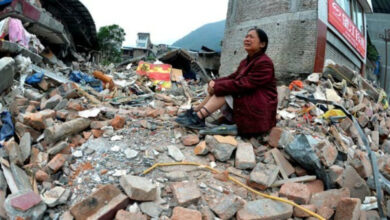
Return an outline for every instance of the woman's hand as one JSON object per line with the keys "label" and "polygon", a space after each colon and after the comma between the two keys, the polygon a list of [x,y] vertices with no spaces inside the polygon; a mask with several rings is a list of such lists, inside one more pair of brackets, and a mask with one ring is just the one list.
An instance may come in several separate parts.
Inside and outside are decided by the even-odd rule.
{"label": "woman's hand", "polygon": [[212,94],[213,96],[214,92],[215,81],[211,80],[208,85],[208,92],[211,96]]}

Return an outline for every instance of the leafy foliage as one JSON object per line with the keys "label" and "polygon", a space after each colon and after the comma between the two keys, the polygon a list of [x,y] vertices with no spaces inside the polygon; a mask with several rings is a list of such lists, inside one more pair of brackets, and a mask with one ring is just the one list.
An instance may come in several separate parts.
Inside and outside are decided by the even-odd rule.
{"label": "leafy foliage", "polygon": [[100,28],[98,34],[98,38],[99,46],[103,56],[103,64],[116,63],[120,62],[121,60],[121,56],[122,52],[121,51],[122,45],[125,39],[125,34],[126,36],[124,29],[122,28],[118,25],[114,24],[115,25],[105,26]]}
{"label": "leafy foliage", "polygon": [[367,58],[372,61],[377,61],[379,54],[375,46],[369,42],[369,44],[367,46]]}

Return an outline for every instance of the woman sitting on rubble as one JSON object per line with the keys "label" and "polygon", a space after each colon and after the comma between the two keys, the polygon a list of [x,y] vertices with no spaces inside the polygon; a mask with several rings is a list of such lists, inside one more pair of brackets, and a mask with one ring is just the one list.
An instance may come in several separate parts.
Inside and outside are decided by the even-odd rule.
{"label": "woman sitting on rubble", "polygon": [[[194,108],[189,110],[183,115],[175,120],[185,127],[196,129],[205,129],[205,118],[209,116],[219,109],[222,109],[226,118],[232,120],[237,126],[238,133],[242,135],[258,135],[266,132],[276,125],[277,93],[273,62],[265,53],[268,46],[268,35],[261,29],[254,28],[249,30],[243,42],[248,56],[241,62],[237,70],[229,76],[210,81],[208,85],[208,95],[202,103]],[[230,110],[230,116],[226,114],[226,110]]]}

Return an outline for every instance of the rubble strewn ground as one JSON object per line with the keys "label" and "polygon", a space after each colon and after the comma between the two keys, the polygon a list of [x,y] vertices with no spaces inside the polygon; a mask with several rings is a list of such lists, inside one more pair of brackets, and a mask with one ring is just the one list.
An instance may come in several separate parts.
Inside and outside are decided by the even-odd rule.
{"label": "rubble strewn ground", "polygon": [[[96,92],[89,84],[69,82],[64,83],[46,76],[39,83],[31,85],[15,82],[2,99],[2,128],[6,128],[6,111],[11,114],[15,133],[9,136],[1,149],[1,192],[0,202],[5,205],[0,211],[1,217],[15,219],[19,217],[35,219],[201,219],[313,219],[309,213],[285,203],[272,200],[253,193],[229,180],[229,175],[263,193],[288,199],[327,219],[375,219],[378,215],[374,186],[371,181],[373,172],[368,155],[362,144],[362,140],[352,122],[327,106],[316,105],[297,99],[296,94],[316,97],[338,102],[355,115],[370,141],[371,149],[377,154],[379,171],[385,176],[390,177],[388,166],[390,149],[389,140],[390,118],[383,105],[366,94],[364,90],[323,79],[304,81],[303,88],[279,86],[279,98],[278,125],[267,135],[256,138],[247,139],[236,136],[200,135],[195,131],[182,128],[175,124],[174,119],[178,112],[183,111],[188,100],[180,85],[164,92],[154,92],[147,86],[149,81],[131,69],[118,71],[113,68],[85,65],[89,73],[99,70],[114,83],[119,80],[127,82],[126,86],[114,85],[108,82],[101,92]],[[203,166],[189,166],[185,165],[158,167],[145,175],[144,171],[156,163],[189,162],[202,164],[220,170],[219,174],[211,172]],[[205,95],[202,85],[194,84],[189,86],[194,103]],[[300,146],[305,152],[297,151]]]}
{"label": "rubble strewn ground", "polygon": [[[267,134],[252,138],[221,135],[200,135],[199,131],[184,129],[175,123],[174,118],[206,96],[204,86],[201,82],[178,79],[156,85],[146,76],[136,71],[137,65],[124,67],[102,66],[86,62],[74,62],[68,66],[61,62],[37,66],[31,57],[17,56],[0,58],[1,93],[0,152],[0,217],[6,219],[174,219],[237,219],[241,220],[290,219],[310,219],[320,216],[325,219],[345,220],[352,219],[379,219],[381,209],[390,217],[389,182],[386,178],[390,178],[390,115],[385,97],[359,76],[347,80],[326,70],[323,74],[314,73],[302,81],[294,81],[289,86],[279,86],[278,124]],[[363,134],[351,118],[339,109],[335,108],[336,104],[345,107],[357,120]],[[302,97],[330,101],[334,104],[309,102]],[[384,193],[376,192],[377,174]],[[330,63],[330,70],[347,71]],[[385,194],[381,202],[382,206],[378,207],[377,196]],[[220,116],[218,111],[208,122]],[[155,163],[168,165],[154,167]],[[170,74],[165,67],[165,77]]]}

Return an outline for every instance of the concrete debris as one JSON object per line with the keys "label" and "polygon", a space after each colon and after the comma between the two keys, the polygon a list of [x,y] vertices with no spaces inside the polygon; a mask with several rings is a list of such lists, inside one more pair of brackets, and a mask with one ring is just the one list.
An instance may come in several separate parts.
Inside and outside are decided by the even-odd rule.
{"label": "concrete debris", "polygon": [[[131,52],[138,55],[118,66],[97,64],[100,55],[84,43],[96,41],[95,28],[79,24],[70,34],[68,24],[75,21],[58,14],[58,4],[48,1],[42,5],[34,1],[21,0],[6,7],[8,12],[17,14],[21,21],[29,31],[36,32],[29,48],[4,38],[0,43],[0,53],[10,56],[0,58],[0,113],[9,112],[14,128],[10,137],[0,142],[0,218],[13,219],[20,217],[26,219],[154,219],[190,220],[212,219],[313,219],[310,214],[287,204],[259,197],[238,185],[230,183],[229,176],[233,177],[255,189],[276,196],[285,197],[328,219],[362,219],[378,216],[382,204],[387,204],[386,214],[390,217],[390,187],[387,180],[390,176],[390,112],[383,95],[363,79],[348,83],[323,73],[313,73],[302,79],[299,89],[283,85],[278,87],[277,125],[269,132],[257,137],[241,136],[229,131],[218,130],[221,126],[211,128],[210,124],[219,123],[220,111],[206,119],[207,133],[181,128],[174,120],[176,116],[188,114],[191,106],[196,107],[207,94],[202,80],[209,78],[210,69],[202,67],[202,60],[217,53],[211,50],[196,58],[182,49],[171,51],[167,48],[151,49],[132,48]],[[354,115],[367,137],[373,154],[369,153],[353,120],[330,104],[312,103],[302,100],[299,96],[311,97],[336,102]],[[139,73],[158,60],[148,60],[157,55],[163,59],[155,63],[170,71],[162,73],[168,81],[157,81]],[[384,192],[383,201],[377,201],[373,180],[375,167],[370,158],[376,156]],[[42,18],[33,22],[16,8],[23,1],[23,8],[31,5]],[[88,14],[73,1],[62,6],[60,11],[72,11],[76,17]],[[221,172],[218,174],[211,172],[203,166],[187,166],[186,162],[204,164]],[[94,80],[88,84],[85,80],[72,80],[76,73]],[[143,172],[157,163],[164,165],[148,173]],[[182,162],[183,166],[164,166],[174,162]],[[192,79],[182,79],[190,74],[198,74]],[[35,40],[44,37],[45,46]],[[0,121],[0,129],[6,129],[5,122]],[[27,83],[26,79],[33,76],[35,82]],[[176,64],[176,57],[185,59]],[[83,35],[72,36],[73,31]],[[189,65],[183,70],[177,68]],[[76,19],[84,23],[86,19]]]}
{"label": "concrete debris", "polygon": [[237,219],[243,220],[260,219],[287,219],[291,217],[293,213],[293,207],[290,205],[282,203],[267,199],[261,199],[259,200],[251,201],[246,204],[243,208],[238,211],[237,215]]}
{"label": "concrete debris", "polygon": [[129,197],[130,199],[138,201],[152,201],[156,199],[157,197],[157,187],[156,185],[151,183],[148,179],[136,176],[130,175],[125,175],[127,176],[122,176],[120,180],[120,184],[123,189]]}

